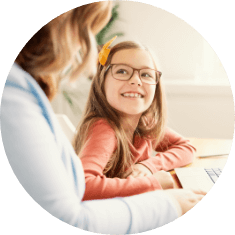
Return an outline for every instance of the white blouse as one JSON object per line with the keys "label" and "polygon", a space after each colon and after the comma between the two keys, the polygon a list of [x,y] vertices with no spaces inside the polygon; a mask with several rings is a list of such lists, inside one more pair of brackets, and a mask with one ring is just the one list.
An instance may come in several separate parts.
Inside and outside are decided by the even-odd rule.
{"label": "white blouse", "polygon": [[173,201],[163,190],[147,193],[130,197],[88,201],[83,202],[82,200],[85,189],[84,173],[81,162],[75,153],[69,141],[63,132],[52,109],[49,101],[41,88],[33,78],[16,64],[14,64],[9,74],[3,93],[1,107],[1,122],[2,138],[6,153],[13,171],[22,185],[32,198],[46,210],[53,215],[61,220],[79,228],[93,232],[109,234],[119,234],[138,233],[150,230],[156,228],[172,221],[178,217],[177,210]]}

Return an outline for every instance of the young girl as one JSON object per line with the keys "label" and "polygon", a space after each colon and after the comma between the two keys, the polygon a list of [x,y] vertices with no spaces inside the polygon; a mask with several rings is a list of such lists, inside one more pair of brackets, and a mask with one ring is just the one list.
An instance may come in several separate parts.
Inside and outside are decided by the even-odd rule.
{"label": "young girl", "polygon": [[[105,58],[100,57],[100,64],[96,75],[92,83],[88,100],[83,117],[77,129],[77,133],[74,142],[74,147],[76,152],[81,159],[85,172],[86,188],[83,200],[110,198],[121,196],[129,196],[159,189],[164,189],[173,187],[172,177],[166,171],[191,163],[195,149],[188,141],[170,129],[165,127],[166,123],[166,108],[163,91],[161,83],[161,72],[158,71],[152,55],[146,48],[135,42],[126,41],[116,45],[105,55],[107,48],[104,48],[100,53]],[[152,149],[158,153],[154,157],[151,157]]]}

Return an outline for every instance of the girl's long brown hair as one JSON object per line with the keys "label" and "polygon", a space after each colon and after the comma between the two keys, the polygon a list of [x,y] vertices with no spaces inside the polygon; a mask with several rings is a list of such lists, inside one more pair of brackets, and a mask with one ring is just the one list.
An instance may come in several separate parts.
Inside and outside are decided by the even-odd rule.
{"label": "girl's long brown hair", "polygon": [[[74,148],[77,154],[79,155],[91,129],[95,121],[103,117],[108,122],[115,132],[117,141],[117,148],[104,170],[104,174],[108,177],[112,178],[115,177],[124,178],[128,174],[127,169],[131,169],[133,161],[126,134],[120,122],[120,113],[108,104],[105,94],[104,86],[106,70],[111,61],[114,54],[119,51],[127,49],[139,49],[148,51],[152,57],[156,69],[156,64],[153,55],[149,51],[149,50],[138,43],[130,41],[126,41],[115,45],[111,50],[106,63],[105,66],[99,65],[96,76],[93,79],[87,103],[82,117],[77,129],[77,133],[74,139]],[[160,80],[156,87],[154,99],[150,107],[142,115],[135,131],[135,135],[139,135],[143,138],[148,138],[155,139],[157,144],[162,138],[164,133],[166,121],[166,111],[165,98]]]}
{"label": "girl's long brown hair", "polygon": [[77,78],[79,74],[87,68],[92,68],[96,65],[94,60],[97,56],[97,48],[94,35],[101,29],[100,26],[104,26],[108,21],[111,15],[112,2],[108,1],[102,1],[81,6],[71,10],[57,17],[44,26],[29,40],[20,52],[15,61],[18,64],[26,71],[31,74],[41,87],[50,100],[53,98],[57,91],[58,84],[61,78],[62,71],[70,64],[73,64],[79,49],[77,45],[80,45],[80,54],[82,54],[82,63],[75,67],[71,79]]}

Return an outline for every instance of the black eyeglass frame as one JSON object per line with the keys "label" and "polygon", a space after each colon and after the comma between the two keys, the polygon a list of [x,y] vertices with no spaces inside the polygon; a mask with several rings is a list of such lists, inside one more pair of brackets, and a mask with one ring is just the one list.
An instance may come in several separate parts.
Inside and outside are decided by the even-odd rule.
{"label": "black eyeglass frame", "polygon": [[[139,75],[140,80],[144,83],[151,85],[157,85],[162,75],[162,72],[159,71],[154,69],[147,68],[141,69],[137,69],[125,64],[109,64],[105,71],[105,74],[111,67],[111,73],[114,79],[121,81],[127,81],[131,79],[135,71],[137,71]],[[131,75],[129,79],[125,80],[122,79],[118,79],[113,76],[112,67],[114,65],[124,65],[129,67],[133,69],[133,73]],[[142,81],[140,73],[141,70],[145,70],[143,69],[149,69],[155,71],[157,75],[158,81],[157,80],[155,84],[153,84],[147,83],[143,81]]]}

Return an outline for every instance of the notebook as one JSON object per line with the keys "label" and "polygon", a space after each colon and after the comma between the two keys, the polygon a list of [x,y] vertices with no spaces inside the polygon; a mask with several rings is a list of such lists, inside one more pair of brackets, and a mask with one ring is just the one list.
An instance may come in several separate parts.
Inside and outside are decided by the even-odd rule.
{"label": "notebook", "polygon": [[[207,192],[212,188],[214,184],[217,180],[220,175],[225,164],[231,148],[232,140],[228,139],[222,139],[224,140],[216,139],[211,140],[207,139],[201,140],[193,139],[194,143],[197,148],[196,157],[204,158],[201,162],[200,167],[192,167],[174,168],[175,172],[181,184],[184,189],[198,189]],[[213,157],[215,158],[205,159],[205,157],[211,157],[214,156],[223,156],[219,158]]]}
{"label": "notebook", "polygon": [[195,167],[187,167],[185,168],[175,168],[175,171],[178,178],[181,184],[184,189],[189,189],[202,190],[206,192],[208,192],[212,187],[222,172],[222,167],[211,168]]}

